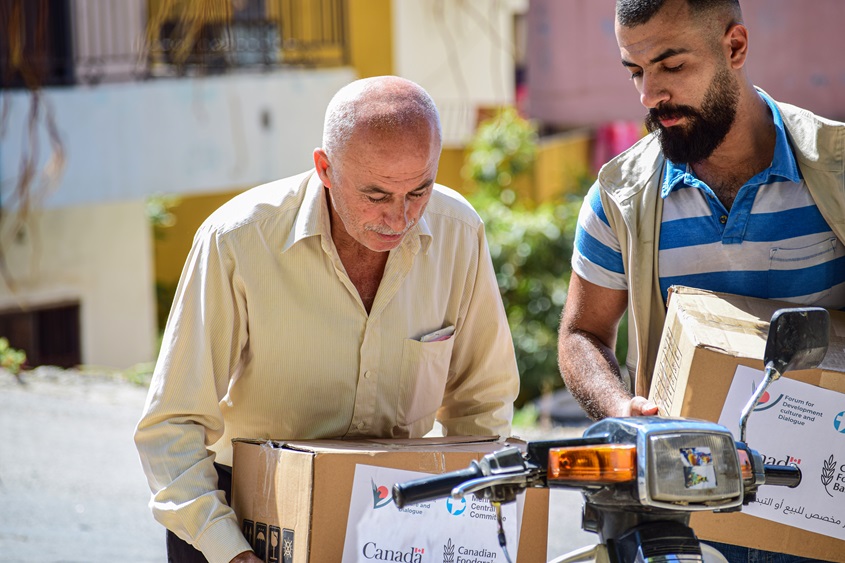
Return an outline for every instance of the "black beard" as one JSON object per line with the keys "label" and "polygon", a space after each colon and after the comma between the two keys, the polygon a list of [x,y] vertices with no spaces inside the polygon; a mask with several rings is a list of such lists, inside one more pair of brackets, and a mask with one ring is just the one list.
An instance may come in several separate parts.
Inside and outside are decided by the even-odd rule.
{"label": "black beard", "polygon": [[[724,140],[735,120],[739,96],[735,80],[727,69],[722,69],[713,79],[705,94],[700,111],[688,106],[661,105],[650,110],[644,121],[649,132],[656,132],[664,154],[671,161],[678,164],[696,163],[707,159]],[[677,118],[686,117],[688,123],[665,128],[660,123],[660,118]]]}

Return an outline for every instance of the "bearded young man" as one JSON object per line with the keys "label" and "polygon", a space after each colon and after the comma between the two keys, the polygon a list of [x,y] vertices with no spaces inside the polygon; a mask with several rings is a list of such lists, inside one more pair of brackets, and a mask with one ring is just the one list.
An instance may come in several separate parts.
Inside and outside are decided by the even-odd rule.
{"label": "bearded young man", "polygon": [[[652,133],[604,166],[588,194],[580,215],[572,261],[573,274],[559,332],[559,365],[568,388],[591,417],[655,415],[658,407],[646,399],[666,312],[667,288],[676,285],[833,308],[845,306],[845,125],[775,101],[752,84],[745,70],[750,41],[737,0],[617,0],[615,29],[622,60],[648,112],[646,123]],[[618,325],[626,309],[629,313],[628,376],[623,377],[614,355]],[[731,557],[735,561],[747,560],[747,550]],[[760,560],[781,561],[777,553]]]}

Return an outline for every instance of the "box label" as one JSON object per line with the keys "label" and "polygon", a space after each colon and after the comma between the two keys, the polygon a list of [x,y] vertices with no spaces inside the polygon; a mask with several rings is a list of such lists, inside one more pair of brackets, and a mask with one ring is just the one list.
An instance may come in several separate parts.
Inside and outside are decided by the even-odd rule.
{"label": "box label", "polygon": [[248,519],[244,519],[242,529],[244,536],[258,557],[268,563],[293,563],[294,531],[287,529],[282,530],[277,526],[261,522],[257,523]]}
{"label": "box label", "polygon": [[[356,464],[342,562],[353,563],[361,561],[400,561],[410,563],[471,561],[475,563],[491,563],[505,560],[498,542],[495,509],[488,501],[475,499],[472,495],[459,501],[448,498],[397,508],[390,495],[394,483],[426,477],[426,473]],[[502,506],[503,522],[510,559],[516,561],[519,522],[522,511],[523,495],[517,502]]]}
{"label": "box label", "polygon": [[[757,501],[743,508],[743,513],[832,537],[845,540],[845,513],[841,510],[845,503],[845,395],[786,378],[781,378],[770,386],[749,418],[747,429],[747,440],[750,446],[763,454],[765,463],[780,465],[795,463],[801,468],[803,477],[800,485],[794,489],[765,485],[758,490]],[[740,412],[763,377],[763,371],[738,365],[718,423],[731,430],[738,438]]]}

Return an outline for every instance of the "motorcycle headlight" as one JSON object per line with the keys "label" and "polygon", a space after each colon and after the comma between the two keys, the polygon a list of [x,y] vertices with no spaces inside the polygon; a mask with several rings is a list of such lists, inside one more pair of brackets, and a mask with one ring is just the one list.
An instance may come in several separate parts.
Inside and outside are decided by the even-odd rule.
{"label": "motorcycle headlight", "polygon": [[694,510],[699,506],[703,509],[737,506],[742,502],[742,477],[734,438],[728,433],[702,431],[698,432],[676,432],[646,433],[645,444],[647,463],[640,465],[648,479],[639,480],[640,499],[651,505],[670,504],[674,506],[687,504],[689,509]]}

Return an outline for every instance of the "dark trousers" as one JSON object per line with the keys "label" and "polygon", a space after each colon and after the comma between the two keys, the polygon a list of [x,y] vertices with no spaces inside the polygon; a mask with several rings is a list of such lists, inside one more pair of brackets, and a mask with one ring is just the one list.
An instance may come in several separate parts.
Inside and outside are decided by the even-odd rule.
{"label": "dark trousers", "polygon": [[[166,538],[167,556],[168,563],[207,563],[207,560],[201,552],[190,545],[168,530]],[[214,463],[218,476],[218,489],[222,490],[225,494],[226,502],[231,504],[231,483],[232,479],[231,468],[226,466],[221,465]]]}

